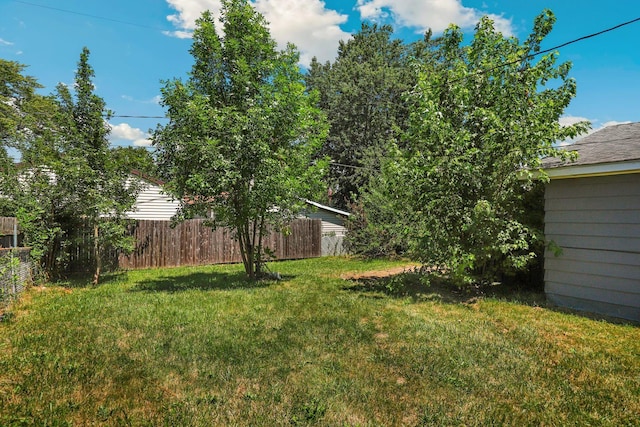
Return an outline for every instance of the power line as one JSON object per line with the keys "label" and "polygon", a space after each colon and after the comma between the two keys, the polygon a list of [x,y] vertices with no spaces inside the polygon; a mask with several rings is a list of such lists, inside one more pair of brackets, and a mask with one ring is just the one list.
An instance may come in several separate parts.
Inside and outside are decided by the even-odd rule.
{"label": "power line", "polygon": [[[523,61],[534,58],[540,55],[551,52],[575,43],[601,35],[631,24],[640,21],[640,17],[633,19],[603,30],[580,37],[541,51],[530,54],[520,59],[504,63],[488,69],[478,71],[472,75],[479,76],[507,66],[517,64]],[[471,76],[471,75],[466,75],[466,76],[446,82],[449,84],[459,82]]]}
{"label": "power line", "polygon": [[[624,22],[597,32],[573,39],[555,46],[526,56],[519,60],[510,61],[488,69],[477,71],[474,75],[482,75],[501,68],[519,63],[525,60],[532,59],[538,56],[557,50],[575,43],[589,39],[618,29],[623,27],[640,21],[640,17]],[[105,17],[79,12],[33,3],[21,0],[11,0],[17,3],[78,15],[122,24],[160,31],[168,31],[160,28]],[[115,118],[160,119],[167,119],[166,116],[123,115],[111,115]],[[448,81],[448,84],[456,83],[466,79],[469,75],[457,79]]]}
{"label": "power line", "polygon": [[[562,48],[578,42],[582,41],[616,30],[620,28],[640,21],[640,17],[621,23],[609,28],[593,33],[574,39],[544,50],[528,55],[522,59],[501,64],[492,68],[476,72],[475,75],[482,75],[503,67],[516,64],[524,60],[531,59],[536,57]],[[140,117],[129,116],[132,118],[166,118],[168,117],[148,116],[138,116]],[[455,83],[463,80],[469,77],[468,75],[461,78],[449,81],[446,83]],[[333,165],[339,166],[356,168],[356,166],[350,165],[342,165],[338,163],[332,162]],[[114,117],[119,117],[126,118],[127,116],[111,116]]]}
{"label": "power line", "polygon": [[52,10],[60,12],[72,14],[111,22],[133,26],[160,31],[170,31],[162,28],[149,26],[142,24],[125,21],[106,17],[79,12],[55,7],[38,4],[20,0],[11,0],[16,3]]}
{"label": "power line", "polygon": [[640,17],[628,21],[620,24],[619,24],[601,31],[584,36],[578,38],[564,43],[551,48],[535,53],[529,57],[533,57],[556,50],[583,40],[598,36],[636,22],[640,21]]}
{"label": "power line", "polygon": [[127,118],[146,119],[168,119],[168,117],[164,116],[155,116],[135,115],[117,115],[113,114],[115,115],[111,115],[108,117],[115,118]]}

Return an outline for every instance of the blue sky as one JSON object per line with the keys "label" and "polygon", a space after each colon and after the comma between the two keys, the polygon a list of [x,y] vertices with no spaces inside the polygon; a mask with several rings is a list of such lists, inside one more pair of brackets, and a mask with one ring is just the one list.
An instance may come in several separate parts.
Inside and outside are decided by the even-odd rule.
{"label": "blue sky", "polygon": [[[28,66],[27,74],[34,76],[44,86],[43,93],[52,93],[57,82],[70,83],[83,45],[91,50],[90,62],[96,73],[96,91],[116,115],[139,116],[163,116],[164,112],[158,102],[162,80],[186,76],[193,62],[188,52],[195,20],[205,8],[217,13],[220,7],[220,0],[27,0],[0,0],[0,58],[21,62]],[[253,0],[256,9],[265,15],[270,24],[272,35],[282,45],[288,41],[295,43],[301,51],[303,64],[315,56],[324,61],[334,59],[339,39],[347,39],[365,20],[393,24],[397,36],[409,41],[419,37],[427,27],[439,33],[450,23],[457,23],[470,35],[479,16],[490,14],[503,32],[523,39],[528,35],[534,18],[544,7],[553,10],[557,18],[555,29],[544,42],[543,48],[549,48],[579,37],[640,17],[640,0],[583,1],[441,0]],[[614,31],[560,49],[560,60],[574,63],[571,74],[578,82],[578,94],[566,112],[565,122],[581,119],[591,120],[595,129],[615,122],[640,121],[640,21]],[[165,120],[113,117],[112,144],[126,146],[147,144],[148,131]]]}

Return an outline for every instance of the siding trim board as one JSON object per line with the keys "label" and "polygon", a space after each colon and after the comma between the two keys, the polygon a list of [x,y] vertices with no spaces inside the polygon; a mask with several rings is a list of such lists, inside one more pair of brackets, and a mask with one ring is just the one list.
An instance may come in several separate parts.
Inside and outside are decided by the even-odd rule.
{"label": "siding trim board", "polygon": [[[585,288],[578,286],[555,282],[550,282],[545,288],[545,292],[549,295],[554,295],[558,297],[572,298],[576,300],[588,301],[594,303],[605,303],[611,306],[617,306],[627,309],[637,307],[637,300],[633,300],[628,293],[608,292],[594,288]],[[614,315],[613,313],[605,313],[601,311],[595,311],[601,314]]]}
{"label": "siding trim board", "polygon": [[565,234],[572,235],[583,233],[584,236],[595,237],[616,237],[625,238],[631,236],[636,236],[640,235],[640,224],[631,223],[613,224],[607,222],[597,223],[575,223],[573,222],[563,223],[550,222],[546,224],[546,232],[550,234],[559,235]]}
{"label": "siding trim board", "polygon": [[603,292],[607,295],[626,294],[629,296],[635,295],[640,301],[640,295],[637,294],[637,281],[633,279],[624,278],[614,275],[603,273],[594,274],[585,272],[568,271],[560,271],[556,270],[551,274],[545,275],[549,283],[561,283],[567,286],[580,288],[584,291],[595,293]]}
{"label": "siding trim board", "polygon": [[[620,265],[625,265],[640,266],[640,254],[615,251],[604,251],[575,248],[567,248],[563,248],[562,258],[566,260],[589,262],[604,263],[613,267]],[[545,261],[550,260],[559,259],[550,251],[545,252]]]}
{"label": "siding trim board", "polygon": [[630,215],[628,211],[622,210],[608,210],[584,212],[582,211],[560,210],[546,212],[546,219],[547,223],[573,223],[596,224],[637,224],[637,219]]}
{"label": "siding trim board", "polygon": [[635,162],[608,163],[593,165],[588,165],[568,166],[551,169],[546,172],[550,179],[563,179],[583,177],[583,178],[592,177],[622,175],[632,173],[640,173],[640,162],[634,161]]}

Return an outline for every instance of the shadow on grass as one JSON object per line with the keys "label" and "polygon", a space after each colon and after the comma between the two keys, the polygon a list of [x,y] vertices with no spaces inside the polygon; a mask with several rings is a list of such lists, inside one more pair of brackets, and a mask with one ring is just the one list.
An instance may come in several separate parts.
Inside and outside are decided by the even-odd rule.
{"label": "shadow on grass", "polygon": [[98,285],[93,285],[92,281],[93,277],[91,273],[81,272],[74,272],[67,275],[66,277],[57,279],[51,281],[51,285],[61,286],[67,288],[75,288],[77,289],[94,287],[119,282],[126,281],[127,277],[127,271],[118,271],[116,272],[107,272],[100,276]]}
{"label": "shadow on grass", "polygon": [[549,303],[545,308],[551,311],[558,313],[567,314],[599,322],[604,322],[617,325],[626,325],[640,328],[640,322],[635,321],[628,319],[618,318],[602,314],[579,310],[553,305]]}
{"label": "shadow on grass", "polygon": [[275,282],[271,280],[251,280],[247,278],[244,272],[231,272],[227,273],[211,272],[205,273],[193,273],[176,276],[155,278],[138,282],[132,289],[132,291],[151,292],[165,292],[172,293],[191,290],[235,290],[259,288],[264,288],[269,286]]}
{"label": "shadow on grass", "polygon": [[389,277],[358,279],[352,280],[342,289],[362,293],[372,298],[379,298],[383,295],[394,298],[409,298],[414,302],[434,301],[449,304],[470,304],[481,298],[495,298],[510,302],[531,306],[546,306],[546,299],[543,293],[504,285],[495,285],[473,286],[461,288],[442,278],[431,278],[430,283],[426,283],[423,276],[418,273],[403,273]]}

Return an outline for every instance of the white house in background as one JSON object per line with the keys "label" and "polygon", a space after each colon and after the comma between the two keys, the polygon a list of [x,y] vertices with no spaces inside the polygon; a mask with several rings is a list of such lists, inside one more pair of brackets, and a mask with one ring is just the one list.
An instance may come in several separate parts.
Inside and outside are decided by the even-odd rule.
{"label": "white house in background", "polygon": [[305,199],[305,202],[312,208],[304,212],[303,217],[322,220],[322,256],[339,255],[344,254],[343,241],[346,231],[345,221],[351,214],[348,212],[326,206],[316,202]]}
{"label": "white house in background", "polygon": [[560,248],[560,252],[549,249],[545,254],[545,292],[549,300],[558,305],[632,320],[640,322],[640,123],[629,123],[604,128],[566,147],[569,151],[578,151],[578,159],[574,162],[563,162],[556,158],[543,159],[543,167],[551,179],[545,189],[545,236]]}
{"label": "white house in background", "polygon": [[126,213],[128,218],[139,220],[170,220],[177,213],[181,203],[177,200],[173,200],[170,196],[163,192],[161,181],[147,176],[137,171],[132,171],[133,179],[137,179],[143,182],[143,187],[138,196],[132,211]]}

